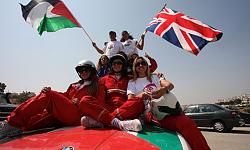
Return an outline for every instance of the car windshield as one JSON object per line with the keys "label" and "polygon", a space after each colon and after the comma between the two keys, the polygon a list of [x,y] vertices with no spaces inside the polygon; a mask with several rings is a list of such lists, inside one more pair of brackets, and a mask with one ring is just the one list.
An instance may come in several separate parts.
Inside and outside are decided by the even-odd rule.
{"label": "car windshield", "polygon": [[225,110],[231,110],[229,108],[221,106],[222,105],[215,105],[218,107]]}
{"label": "car windshield", "polygon": [[236,106],[230,105],[223,105],[221,106],[220,104],[219,106],[224,108],[225,109],[230,110],[239,111],[239,110]]}

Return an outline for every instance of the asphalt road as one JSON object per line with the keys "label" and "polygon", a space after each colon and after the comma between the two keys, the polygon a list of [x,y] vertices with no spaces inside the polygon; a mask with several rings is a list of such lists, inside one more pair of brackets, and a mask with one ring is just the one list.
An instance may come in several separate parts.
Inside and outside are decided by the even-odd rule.
{"label": "asphalt road", "polygon": [[248,125],[244,127],[235,127],[231,132],[227,133],[219,133],[212,130],[214,129],[206,128],[200,128],[200,129],[205,137],[209,145],[212,150],[250,150],[250,125]]}

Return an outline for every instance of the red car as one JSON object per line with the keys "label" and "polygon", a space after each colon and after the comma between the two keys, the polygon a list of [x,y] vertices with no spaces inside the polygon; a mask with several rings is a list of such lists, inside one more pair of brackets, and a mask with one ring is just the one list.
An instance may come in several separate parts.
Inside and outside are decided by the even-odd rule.
{"label": "red car", "polygon": [[181,135],[175,132],[169,131],[161,128],[155,127],[148,128],[139,133],[135,132],[128,132],[111,129],[107,128],[103,129],[85,129],[80,126],[76,127],[63,128],[43,133],[30,135],[30,133],[26,133],[26,135],[10,139],[2,139],[0,142],[0,149],[3,150],[39,149],[50,150],[100,150],[150,150],[158,150],[162,149],[177,150],[190,150],[189,144],[185,141]]}

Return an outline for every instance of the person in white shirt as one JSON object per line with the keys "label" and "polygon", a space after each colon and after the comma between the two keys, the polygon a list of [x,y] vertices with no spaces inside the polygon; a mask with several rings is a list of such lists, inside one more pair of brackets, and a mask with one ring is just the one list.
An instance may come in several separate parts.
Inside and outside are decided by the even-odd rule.
{"label": "person in white shirt", "polygon": [[98,53],[103,54],[104,54],[110,58],[116,54],[124,49],[124,48],[121,42],[117,41],[116,38],[116,32],[112,31],[110,31],[109,34],[110,40],[105,46],[103,49],[101,49],[98,47],[97,46],[95,42],[92,42],[93,47],[97,50]]}
{"label": "person in white shirt", "polygon": [[[163,76],[159,77],[157,75],[151,74],[147,61],[143,57],[139,57],[134,60],[133,65],[133,79],[129,81],[127,91],[128,99],[136,97],[141,97],[144,101],[145,107],[146,113],[145,111],[146,116],[145,117],[147,122],[157,122],[156,124],[161,126],[163,128],[170,130],[179,132],[187,141],[192,149],[193,150],[210,150],[205,138],[197,127],[194,121],[188,117],[181,111],[179,103],[176,103],[176,108],[172,109],[171,110],[174,110],[172,114],[171,113],[170,109],[165,109],[165,111],[169,111],[169,114],[164,117],[163,119],[159,119],[155,118],[151,112],[152,110],[146,101],[150,101],[159,98],[173,89],[174,85],[170,81],[166,80]],[[151,118],[149,116],[154,119],[147,120],[147,118]]]}
{"label": "person in white shirt", "polygon": [[123,52],[125,52],[125,54],[130,55],[131,53],[135,53],[138,54],[138,49],[141,50],[143,50],[144,44],[144,39],[145,35],[143,34],[141,37],[141,42],[139,43],[127,32],[129,31],[123,31],[122,33],[122,37],[120,41],[121,41],[124,47]]}

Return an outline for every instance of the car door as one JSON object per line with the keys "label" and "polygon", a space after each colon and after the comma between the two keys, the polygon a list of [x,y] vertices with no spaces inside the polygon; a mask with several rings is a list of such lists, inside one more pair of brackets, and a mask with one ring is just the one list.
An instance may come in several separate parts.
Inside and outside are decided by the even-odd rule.
{"label": "car door", "polygon": [[214,115],[214,113],[210,107],[210,105],[208,104],[206,105],[198,105],[198,107],[200,111],[197,115],[197,119],[199,122],[199,126],[207,127],[211,126],[211,123],[213,119]]}
{"label": "car door", "polygon": [[200,111],[197,105],[194,105],[190,106],[184,110],[185,115],[186,115],[192,119],[194,120],[198,127],[199,125],[200,127],[200,122],[199,113]]}

